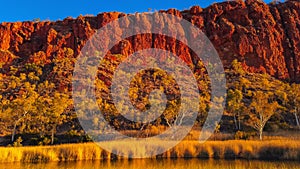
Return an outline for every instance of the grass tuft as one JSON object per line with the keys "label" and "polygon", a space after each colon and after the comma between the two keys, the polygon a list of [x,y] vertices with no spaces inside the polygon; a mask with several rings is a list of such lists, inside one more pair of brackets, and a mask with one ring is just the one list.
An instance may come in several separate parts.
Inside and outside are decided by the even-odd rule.
{"label": "grass tuft", "polygon": [[[300,141],[296,140],[279,140],[257,141],[233,140],[228,141],[208,141],[202,144],[196,141],[183,141],[175,147],[160,155],[155,156],[152,158],[199,158],[230,159],[247,159],[270,160],[291,160],[300,161]],[[119,157],[113,154],[103,150],[100,147],[93,143],[87,143],[83,144],[72,144],[52,146],[24,147],[0,147],[0,163],[7,162],[28,162],[35,163],[39,162],[62,161],[74,161],[97,160],[109,160],[126,159],[123,157]],[[144,149],[136,149],[135,152],[129,152],[133,150],[128,149],[128,154],[139,154],[141,156],[147,152],[153,152],[147,145]],[[117,151],[115,147],[116,143],[110,143],[110,145],[114,151]],[[122,142],[118,143],[122,145]]]}

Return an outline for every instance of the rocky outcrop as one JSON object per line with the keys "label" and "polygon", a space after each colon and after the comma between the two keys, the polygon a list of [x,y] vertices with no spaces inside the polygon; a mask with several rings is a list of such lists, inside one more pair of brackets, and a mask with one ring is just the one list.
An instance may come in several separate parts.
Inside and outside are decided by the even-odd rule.
{"label": "rocky outcrop", "polygon": [[[165,11],[159,11],[182,17],[199,27],[207,35],[214,45],[218,52],[225,66],[229,66],[234,59],[241,61],[246,69],[251,72],[265,72],[277,78],[287,80],[300,82],[300,0],[290,0],[283,3],[273,4],[268,5],[258,0],[248,0],[246,1],[232,1],[214,4],[204,9],[198,6],[195,6],[188,10],[180,11],[173,9]],[[50,63],[54,56],[61,57],[65,56],[65,50],[69,48],[73,49],[75,58],[76,57],[90,36],[94,35],[95,31],[111,21],[126,15],[126,14],[115,12],[102,13],[94,17],[79,17],[75,19],[67,18],[62,21],[52,22],[47,21],[41,22],[26,22],[4,23],[0,24],[0,61],[8,65],[12,63],[35,62]],[[128,55],[136,51],[147,48],[152,47],[169,50],[176,53],[187,62],[193,61],[193,55],[189,49],[183,44],[178,42],[174,39],[159,35],[143,34],[126,39],[121,42],[112,49],[111,53],[120,53],[124,55]]]}

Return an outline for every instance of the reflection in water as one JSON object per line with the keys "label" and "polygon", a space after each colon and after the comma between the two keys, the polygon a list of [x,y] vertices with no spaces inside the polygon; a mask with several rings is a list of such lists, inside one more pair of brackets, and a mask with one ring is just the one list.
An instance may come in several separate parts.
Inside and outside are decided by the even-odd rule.
{"label": "reflection in water", "polygon": [[142,169],[165,169],[169,168],[174,169],[233,169],[249,169],[253,168],[258,169],[272,168],[283,169],[295,169],[300,167],[300,162],[273,162],[257,161],[235,160],[210,160],[188,159],[164,159],[158,160],[144,159],[142,160],[132,160],[106,161],[90,161],[68,162],[53,163],[36,164],[24,163],[4,164],[0,164],[0,169]]}

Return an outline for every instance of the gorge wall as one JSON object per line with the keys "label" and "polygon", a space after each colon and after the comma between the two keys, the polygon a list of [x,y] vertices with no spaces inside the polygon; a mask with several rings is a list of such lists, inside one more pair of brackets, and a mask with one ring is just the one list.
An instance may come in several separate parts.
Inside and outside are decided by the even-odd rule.
{"label": "gorge wall", "polygon": [[[166,11],[159,11],[182,17],[199,27],[207,36],[212,42],[219,54],[225,66],[229,66],[234,59],[238,59],[249,72],[265,72],[279,79],[300,82],[300,0],[290,0],[283,3],[269,4],[256,0],[248,0],[246,1],[233,1],[213,4],[204,9],[198,6],[191,7],[189,10],[179,11],[175,9],[170,9]],[[2,65],[19,64],[26,62],[37,62],[50,63],[54,56],[65,57],[65,49],[70,48],[74,51],[74,57],[76,57],[88,39],[94,34],[96,30],[111,21],[127,15],[123,13],[113,12],[103,13],[94,16],[80,16],[75,19],[71,18],[67,18],[62,21],[53,22],[49,21],[33,22],[29,21],[25,22],[5,23],[0,24],[0,62]],[[191,61],[191,52],[182,44],[178,44],[164,36],[154,35],[139,35],[120,42],[119,47],[112,49],[111,53],[119,53],[127,55],[142,49],[152,47],[169,50],[178,54],[186,60]]]}

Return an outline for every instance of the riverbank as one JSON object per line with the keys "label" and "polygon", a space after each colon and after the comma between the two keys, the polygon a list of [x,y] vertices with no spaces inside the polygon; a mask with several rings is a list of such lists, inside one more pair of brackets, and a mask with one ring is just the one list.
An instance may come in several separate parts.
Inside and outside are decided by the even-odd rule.
{"label": "riverbank", "polygon": [[[281,140],[259,141],[228,140],[230,141],[208,141],[202,144],[196,141],[184,141],[177,145],[177,146],[166,152],[152,158],[201,158],[205,159],[209,158],[216,159],[245,159],[268,160],[300,160],[300,141],[296,140]],[[51,146],[20,147],[0,147],[0,163],[9,162],[39,162],[62,161],[73,161],[96,160],[112,160],[122,159],[122,157],[117,157],[116,155],[106,152],[94,143],[86,143],[82,144],[70,144]],[[122,142],[117,143],[122,145]]]}

